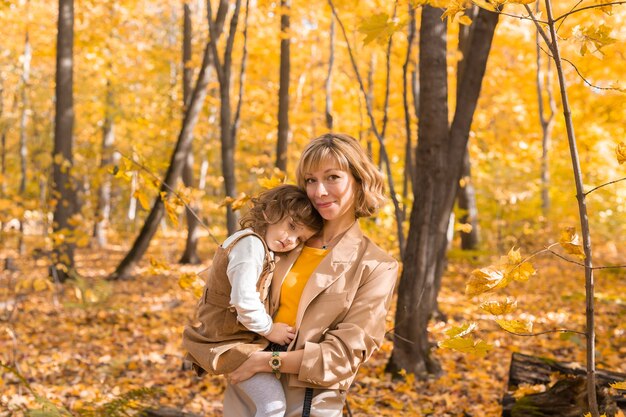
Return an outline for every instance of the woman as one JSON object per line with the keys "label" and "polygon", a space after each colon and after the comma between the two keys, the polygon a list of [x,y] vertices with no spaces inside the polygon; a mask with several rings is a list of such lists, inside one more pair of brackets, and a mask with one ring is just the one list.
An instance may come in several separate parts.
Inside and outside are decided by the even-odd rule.
{"label": "woman", "polygon": [[224,400],[224,416],[254,416],[254,411],[235,385],[260,372],[272,372],[280,378],[286,395],[287,417],[300,416],[308,408],[305,403],[311,401],[311,416],[341,416],[347,390],[353,381],[360,365],[382,344],[385,331],[385,318],[390,304],[398,268],[398,263],[362,234],[357,219],[373,215],[384,201],[382,176],[356,140],[348,135],[330,133],[315,139],[307,145],[300,159],[296,173],[298,185],[306,190],[307,195],[324,220],[324,227],[320,233],[307,241],[304,245],[277,259],[272,286],[270,311],[276,311],[274,319],[296,326],[296,335],[286,352],[256,352],[234,372],[230,374]]}

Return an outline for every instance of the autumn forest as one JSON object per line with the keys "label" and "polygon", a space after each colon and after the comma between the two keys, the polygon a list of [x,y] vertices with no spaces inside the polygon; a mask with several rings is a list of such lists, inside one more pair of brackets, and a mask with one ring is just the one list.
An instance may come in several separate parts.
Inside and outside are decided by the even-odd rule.
{"label": "autumn forest", "polygon": [[0,0],[0,416],[223,416],[224,376],[197,377],[183,359],[181,332],[192,319],[216,247],[239,227],[238,221],[259,191],[295,181],[295,166],[306,143],[331,130],[356,137],[384,175],[388,201],[375,217],[359,220],[363,232],[401,263],[382,347],[358,370],[343,412],[347,416],[626,416],[626,1],[594,0],[328,0],[311,3],[298,0],[118,0]]}

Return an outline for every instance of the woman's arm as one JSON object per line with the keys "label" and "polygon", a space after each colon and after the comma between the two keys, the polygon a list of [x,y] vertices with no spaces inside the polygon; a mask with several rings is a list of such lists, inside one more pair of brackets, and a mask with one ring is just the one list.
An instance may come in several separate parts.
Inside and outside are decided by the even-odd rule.
{"label": "woman's arm", "polygon": [[[237,369],[232,373],[227,376],[230,383],[234,384],[248,379],[257,373],[266,372],[273,372],[269,363],[272,356],[272,352],[255,352]],[[294,374],[298,374],[302,363],[304,351],[301,349],[299,350],[278,353],[282,363],[280,370],[281,373]]]}

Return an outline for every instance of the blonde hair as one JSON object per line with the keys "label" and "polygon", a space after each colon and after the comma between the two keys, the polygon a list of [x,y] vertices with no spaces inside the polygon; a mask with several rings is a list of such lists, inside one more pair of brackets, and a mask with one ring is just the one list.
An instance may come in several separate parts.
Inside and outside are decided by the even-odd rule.
{"label": "blonde hair", "polygon": [[385,202],[383,176],[356,139],[348,135],[339,133],[327,133],[311,141],[305,148],[300,158],[296,171],[297,184],[305,190],[305,172],[312,172],[325,162],[331,160],[337,163],[340,169],[351,173],[359,185],[356,193],[355,212],[356,218],[373,216]]}
{"label": "blonde hair", "polygon": [[252,205],[251,209],[241,218],[239,223],[242,228],[251,228],[259,235],[264,236],[268,225],[274,224],[280,222],[287,216],[291,216],[293,220],[296,224],[302,225],[313,231],[317,232],[321,230],[323,226],[323,219],[315,209],[304,191],[295,185],[285,184],[262,192],[258,196],[251,199]]}

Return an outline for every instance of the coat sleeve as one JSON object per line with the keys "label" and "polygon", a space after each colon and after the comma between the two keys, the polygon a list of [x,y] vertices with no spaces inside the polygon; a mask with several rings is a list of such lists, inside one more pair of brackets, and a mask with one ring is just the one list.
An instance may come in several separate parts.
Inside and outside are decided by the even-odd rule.
{"label": "coat sleeve", "polygon": [[386,316],[390,306],[398,271],[398,263],[394,260],[381,262],[363,279],[345,316],[335,327],[325,332],[322,340],[318,343],[307,341],[304,347],[304,354],[298,376],[300,381],[325,387],[331,386],[355,375],[360,365],[370,357],[372,353],[382,345],[385,333]]}

